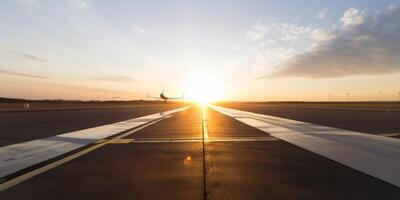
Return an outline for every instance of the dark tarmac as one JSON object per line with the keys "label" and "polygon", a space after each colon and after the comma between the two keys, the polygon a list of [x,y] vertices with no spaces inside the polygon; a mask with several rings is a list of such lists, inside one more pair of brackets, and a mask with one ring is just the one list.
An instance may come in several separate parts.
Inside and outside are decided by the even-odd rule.
{"label": "dark tarmac", "polygon": [[[198,106],[189,109],[125,137],[125,139],[136,139],[131,142],[111,143],[51,170],[37,176],[0,193],[0,199],[138,199],[400,199],[400,189],[392,185],[280,140],[262,141],[236,141],[214,142],[213,138],[227,138],[272,137],[266,133],[208,109],[206,113],[206,132],[209,140],[203,149],[202,141],[188,142],[180,142],[169,140],[173,138],[178,139],[203,138],[201,110]],[[134,142],[145,140],[150,143]],[[206,169],[204,174],[203,167],[204,160]],[[205,160],[202,159],[205,152]]]}
{"label": "dark tarmac", "polygon": [[303,107],[286,107],[270,105],[239,103],[222,103],[221,106],[246,111],[263,114],[290,119],[318,124],[322,125],[367,133],[376,134],[400,133],[400,112],[369,111],[363,110],[349,110],[326,108],[319,108],[319,109]]}
{"label": "dark tarmac", "polygon": [[183,106],[179,104],[159,104],[154,106],[144,105],[139,105],[135,107],[127,108],[111,108],[89,109],[61,110],[32,111],[22,112],[0,112],[0,146],[4,146],[27,141],[56,135],[64,133],[98,126],[113,123],[160,112],[169,110]]}

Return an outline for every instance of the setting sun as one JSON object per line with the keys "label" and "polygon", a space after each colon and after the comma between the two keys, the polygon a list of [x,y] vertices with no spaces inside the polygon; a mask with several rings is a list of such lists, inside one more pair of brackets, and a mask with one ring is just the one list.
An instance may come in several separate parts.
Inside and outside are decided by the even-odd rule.
{"label": "setting sun", "polygon": [[223,84],[218,78],[217,74],[212,72],[201,71],[191,72],[187,78],[186,83],[186,92],[185,92],[187,99],[191,101],[195,101],[201,103],[208,103],[218,101],[223,98]]}

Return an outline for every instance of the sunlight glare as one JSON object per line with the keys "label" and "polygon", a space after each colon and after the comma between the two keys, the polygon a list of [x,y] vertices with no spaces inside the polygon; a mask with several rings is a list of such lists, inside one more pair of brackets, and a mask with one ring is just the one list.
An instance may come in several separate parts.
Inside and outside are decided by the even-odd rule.
{"label": "sunlight glare", "polygon": [[208,103],[222,100],[223,94],[223,84],[217,74],[212,72],[206,71],[208,72],[202,71],[193,72],[187,77],[185,94],[188,100],[193,101],[200,103]]}

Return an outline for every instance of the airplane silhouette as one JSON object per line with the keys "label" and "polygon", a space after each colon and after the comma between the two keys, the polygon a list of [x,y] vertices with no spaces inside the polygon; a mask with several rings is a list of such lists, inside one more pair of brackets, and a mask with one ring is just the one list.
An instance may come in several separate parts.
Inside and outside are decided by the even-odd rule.
{"label": "airplane silhouette", "polygon": [[148,94],[147,95],[148,98],[159,99],[164,101],[164,103],[167,103],[168,100],[175,99],[184,99],[184,95],[183,93],[181,97],[167,97],[164,93],[164,87],[162,87],[162,90],[159,96],[160,97],[153,97]]}

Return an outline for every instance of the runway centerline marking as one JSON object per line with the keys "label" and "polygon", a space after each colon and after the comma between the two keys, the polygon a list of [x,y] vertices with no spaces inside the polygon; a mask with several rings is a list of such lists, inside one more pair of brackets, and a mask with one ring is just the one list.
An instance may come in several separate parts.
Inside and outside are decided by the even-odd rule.
{"label": "runway centerline marking", "polygon": [[[92,151],[107,144],[108,140],[102,141],[105,137],[107,137],[118,134],[127,130],[134,129],[111,139],[117,140],[138,131],[159,121],[170,117],[175,113],[182,111],[190,107],[189,106],[180,108],[160,113],[137,118],[113,124],[118,127],[113,129],[107,128],[101,133],[89,135],[90,139],[84,140],[84,142],[76,144],[66,141],[57,143],[53,146],[46,146],[47,143],[43,144],[39,142],[48,140],[48,138],[7,146],[0,148],[0,154],[1,158],[0,163],[0,176],[4,182],[0,183],[0,192],[14,186],[35,176],[58,166]],[[88,145],[93,144],[95,145],[46,165],[30,171],[16,177],[7,178],[12,174],[21,170],[46,161],[84,146]],[[77,130],[70,135],[85,139],[88,135],[79,135]],[[125,130],[120,128],[121,124],[124,126],[131,126]],[[49,138],[59,137],[65,135],[69,135],[69,133],[51,137]],[[111,133],[104,134],[104,131],[111,131]],[[46,152],[53,149],[52,154]],[[85,129],[84,131],[96,129]],[[100,126],[102,127],[106,127],[110,125]],[[31,152],[29,147],[33,147]],[[136,120],[139,119],[139,124]],[[132,121],[135,123],[128,123]],[[112,131],[118,131],[116,133]],[[41,154],[45,154],[42,157]]]}
{"label": "runway centerline marking", "polygon": [[367,174],[392,184],[396,186],[400,187],[400,141],[399,139],[380,136],[330,127],[304,122],[266,115],[244,111],[211,105],[211,108],[221,113],[231,117],[241,122],[268,133],[273,136],[310,151],[330,159]]}
{"label": "runway centerline marking", "polygon": [[207,198],[207,177],[206,158],[206,143],[208,140],[208,131],[206,113],[207,106],[208,105],[204,104],[202,105],[201,106],[201,121],[202,139],[202,156],[203,160],[202,164],[203,170],[203,199],[206,200]]}

